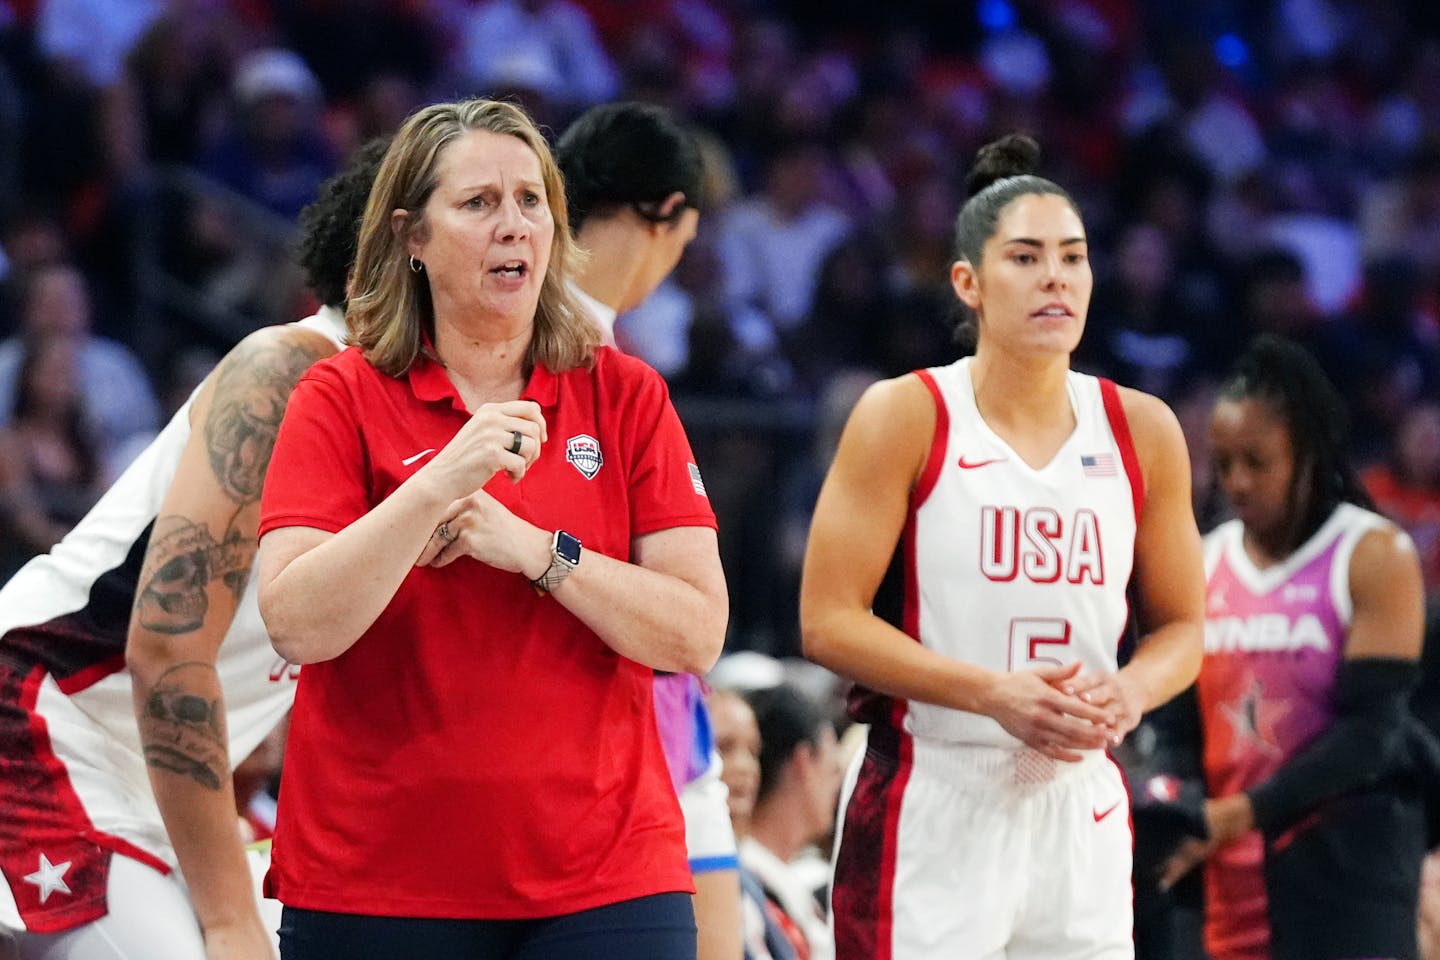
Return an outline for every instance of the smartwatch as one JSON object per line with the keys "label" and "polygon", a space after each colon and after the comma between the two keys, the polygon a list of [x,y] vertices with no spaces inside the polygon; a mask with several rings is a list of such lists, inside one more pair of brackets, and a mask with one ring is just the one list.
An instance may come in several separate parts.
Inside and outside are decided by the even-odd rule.
{"label": "smartwatch", "polygon": [[547,593],[563,582],[578,565],[581,559],[582,545],[579,539],[562,530],[556,530],[553,535],[551,546],[551,563],[545,572],[530,583],[539,593]]}

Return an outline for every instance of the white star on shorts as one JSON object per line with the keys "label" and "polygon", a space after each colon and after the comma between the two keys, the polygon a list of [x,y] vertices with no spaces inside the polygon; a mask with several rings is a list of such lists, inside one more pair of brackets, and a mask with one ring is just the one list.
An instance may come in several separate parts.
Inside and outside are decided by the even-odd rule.
{"label": "white star on shorts", "polygon": [[67,895],[73,893],[63,879],[65,874],[71,866],[71,862],[67,861],[57,864],[52,864],[43,852],[39,858],[39,870],[24,877],[24,881],[38,887],[40,892],[40,901],[43,906],[51,894],[58,891]]}

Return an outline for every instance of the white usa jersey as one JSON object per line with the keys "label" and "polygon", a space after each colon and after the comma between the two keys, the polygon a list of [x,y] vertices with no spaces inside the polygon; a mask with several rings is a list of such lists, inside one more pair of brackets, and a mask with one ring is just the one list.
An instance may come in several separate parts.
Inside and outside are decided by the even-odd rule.
{"label": "white usa jersey", "polygon": [[[149,536],[189,438],[192,396],[75,528],[47,554],[32,559],[0,589],[0,926],[44,932],[68,929],[104,914],[105,874],[111,852],[120,852],[164,870],[175,866],[175,857],[151,790],[136,723],[125,650],[130,614]],[[295,671],[274,653],[259,613],[253,562],[244,592],[215,664],[225,698],[229,756],[234,764],[246,758],[287,712],[295,696]],[[344,314],[328,307],[297,324],[342,345]],[[53,881],[37,887],[32,877],[53,877],[63,863],[63,891]]]}
{"label": "white usa jersey", "polygon": [[[891,571],[876,600],[875,611],[927,647],[948,657],[1001,673],[1080,660],[1087,671],[1116,671],[1117,648],[1128,617],[1127,587],[1132,572],[1137,519],[1143,499],[1143,482],[1116,385],[1075,371],[1067,374],[1067,388],[1077,426],[1046,466],[1031,468],[981,418],[974,398],[969,357],[950,365],[917,372],[935,400],[938,415],[930,454],[912,497],[909,515]],[[923,703],[894,700],[861,690],[852,699],[852,711],[859,719],[889,723],[917,736],[957,743],[1016,748],[1021,744],[990,717]]]}

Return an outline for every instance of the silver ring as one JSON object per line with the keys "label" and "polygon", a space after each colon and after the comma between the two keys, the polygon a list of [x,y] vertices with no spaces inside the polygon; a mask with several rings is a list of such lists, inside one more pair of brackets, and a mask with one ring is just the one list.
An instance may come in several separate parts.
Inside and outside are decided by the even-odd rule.
{"label": "silver ring", "polygon": [[517,455],[521,453],[523,438],[523,434],[519,431],[512,431],[513,438],[511,445],[507,448],[509,453]]}
{"label": "silver ring", "polygon": [[442,523],[437,530],[438,536],[447,544],[454,542],[457,538],[457,535],[451,533],[448,528],[448,520]]}

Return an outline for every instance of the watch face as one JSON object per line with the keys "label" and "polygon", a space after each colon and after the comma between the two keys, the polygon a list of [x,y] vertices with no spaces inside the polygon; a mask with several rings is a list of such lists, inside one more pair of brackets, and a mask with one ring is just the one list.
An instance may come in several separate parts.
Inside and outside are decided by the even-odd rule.
{"label": "watch face", "polygon": [[578,564],[581,553],[581,542],[573,536],[562,530],[557,532],[555,543],[555,553],[562,560],[572,565]]}

